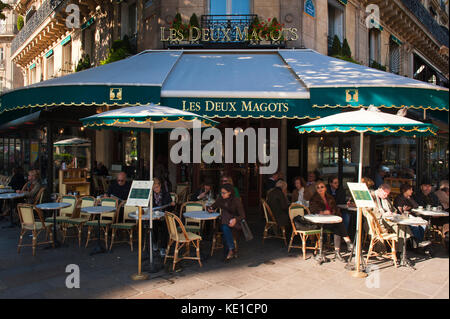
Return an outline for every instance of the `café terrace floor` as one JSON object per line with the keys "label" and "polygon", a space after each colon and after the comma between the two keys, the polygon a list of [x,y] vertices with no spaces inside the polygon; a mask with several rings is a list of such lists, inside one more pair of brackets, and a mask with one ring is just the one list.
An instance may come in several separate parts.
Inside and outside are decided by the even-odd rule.
{"label": "caf\u00e9 terrace floor", "polygon": [[[182,261],[180,272],[170,272],[164,269],[144,281],[133,281],[129,276],[137,272],[137,243],[133,253],[127,244],[116,244],[112,252],[93,256],[89,255],[96,242],[91,242],[88,248],[79,248],[75,238],[69,239],[66,246],[58,249],[44,249],[44,245],[37,249],[36,256],[32,256],[31,247],[22,248],[21,253],[17,253],[19,228],[1,228],[10,222],[4,219],[0,222],[0,298],[135,298],[139,299],[172,298],[200,299],[204,298],[299,299],[318,299],[322,298],[341,299],[375,299],[382,298],[449,299],[449,264],[448,253],[440,246],[434,246],[434,258],[428,259],[421,255],[411,255],[417,259],[416,270],[403,267],[395,269],[389,260],[377,260],[373,258],[371,264],[376,264],[378,269],[370,273],[368,279],[361,279],[352,277],[341,262],[337,261],[319,265],[311,258],[312,252],[308,251],[308,260],[301,259],[301,249],[294,249],[289,252],[281,239],[268,239],[262,244],[263,219],[256,213],[249,216],[249,223],[256,238],[248,243],[241,239],[239,243],[239,257],[226,264],[222,261],[223,255],[221,250],[217,250],[213,257],[208,257],[201,269],[196,261]],[[68,275],[65,271],[68,264],[77,264],[80,268],[80,289],[67,289],[65,283]],[[30,237],[23,239],[31,241]]]}

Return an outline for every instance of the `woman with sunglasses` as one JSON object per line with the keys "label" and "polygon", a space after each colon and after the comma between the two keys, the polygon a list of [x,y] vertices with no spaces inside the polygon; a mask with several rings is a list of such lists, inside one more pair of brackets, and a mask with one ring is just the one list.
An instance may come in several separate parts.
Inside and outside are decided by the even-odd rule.
{"label": "woman with sunglasses", "polygon": [[[327,189],[325,183],[320,180],[315,183],[316,191],[310,200],[310,204],[309,209],[312,214],[339,215],[339,211],[333,196],[327,193]],[[343,222],[336,224],[330,224],[324,225],[324,229],[331,231],[334,235],[335,259],[345,262],[343,258],[340,254],[341,237],[343,237],[349,251],[353,251],[353,246],[345,228]]]}
{"label": "woman with sunglasses", "polygon": [[235,196],[233,186],[229,184],[220,185],[220,195],[212,206],[208,207],[208,211],[211,212],[221,208],[221,229],[223,233],[224,248],[226,256],[225,261],[237,256],[235,252],[235,248],[233,236],[233,232],[240,231],[241,229],[241,220],[245,218],[245,212],[241,200]]}

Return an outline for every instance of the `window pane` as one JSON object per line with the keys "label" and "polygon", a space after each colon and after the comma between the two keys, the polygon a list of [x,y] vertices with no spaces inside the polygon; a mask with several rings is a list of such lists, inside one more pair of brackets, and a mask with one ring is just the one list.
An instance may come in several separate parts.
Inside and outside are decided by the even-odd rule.
{"label": "window pane", "polygon": [[213,15],[223,15],[227,14],[227,0],[210,0],[210,14]]}

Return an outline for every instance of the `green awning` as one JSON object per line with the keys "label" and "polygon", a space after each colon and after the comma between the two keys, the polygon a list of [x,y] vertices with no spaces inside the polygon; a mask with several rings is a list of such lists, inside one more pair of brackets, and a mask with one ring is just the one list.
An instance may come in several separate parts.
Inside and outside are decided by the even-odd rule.
{"label": "green awning", "polygon": [[338,0],[341,4],[346,5],[347,5],[348,0]]}

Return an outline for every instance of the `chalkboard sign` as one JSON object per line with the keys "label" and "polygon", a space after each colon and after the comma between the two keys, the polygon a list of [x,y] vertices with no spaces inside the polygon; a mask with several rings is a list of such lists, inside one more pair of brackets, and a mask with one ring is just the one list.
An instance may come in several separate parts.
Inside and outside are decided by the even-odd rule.
{"label": "chalkboard sign", "polygon": [[306,0],[304,7],[304,12],[310,16],[314,18],[315,16],[315,8],[313,0]]}
{"label": "chalkboard sign", "polygon": [[133,206],[148,207],[152,188],[153,184],[153,181],[133,181],[128,197],[126,205],[129,206]]}

